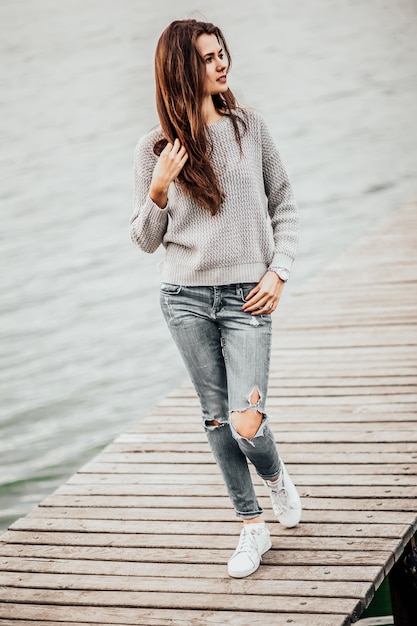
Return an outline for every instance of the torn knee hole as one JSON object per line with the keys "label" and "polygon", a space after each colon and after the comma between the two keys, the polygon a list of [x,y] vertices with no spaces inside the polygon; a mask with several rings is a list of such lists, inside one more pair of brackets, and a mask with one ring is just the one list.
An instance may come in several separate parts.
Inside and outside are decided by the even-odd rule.
{"label": "torn knee hole", "polygon": [[256,406],[259,402],[261,399],[261,397],[259,391],[257,387],[254,387],[248,399],[251,406]]}
{"label": "torn knee hole", "polygon": [[213,427],[217,427],[223,425],[220,422],[214,419],[212,420],[206,420],[206,426]]}
{"label": "torn knee hole", "polygon": [[242,437],[246,439],[252,439],[258,431],[263,419],[263,414],[253,408],[249,408],[244,411],[235,411],[231,413],[231,421],[236,432]]}

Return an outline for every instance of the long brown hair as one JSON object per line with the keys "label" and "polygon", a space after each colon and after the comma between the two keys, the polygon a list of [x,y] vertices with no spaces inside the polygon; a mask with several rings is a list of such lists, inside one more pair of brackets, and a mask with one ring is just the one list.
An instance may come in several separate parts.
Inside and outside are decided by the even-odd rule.
{"label": "long brown hair", "polygon": [[[158,156],[168,141],[173,143],[176,137],[187,150],[188,159],[177,180],[184,190],[188,192],[197,204],[207,209],[214,215],[219,211],[223,196],[223,192],[213,169],[210,157],[211,147],[202,115],[202,108],[206,70],[204,62],[196,47],[196,41],[200,35],[205,34],[216,36],[226,56],[229,70],[231,65],[230,53],[221,30],[213,24],[192,19],[173,21],[163,32],[156,47],[155,58],[156,104],[164,139],[155,144],[154,151]],[[237,116],[235,112],[238,108],[235,97],[230,89],[223,93],[211,96],[216,110],[223,115],[228,115],[233,123],[236,139],[241,149],[241,135],[238,123],[245,125],[242,116]]]}

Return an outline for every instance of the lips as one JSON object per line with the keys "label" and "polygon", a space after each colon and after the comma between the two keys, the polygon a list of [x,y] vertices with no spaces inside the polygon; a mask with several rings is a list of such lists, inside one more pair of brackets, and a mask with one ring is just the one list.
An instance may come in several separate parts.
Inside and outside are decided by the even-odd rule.
{"label": "lips", "polygon": [[226,83],[227,78],[226,75],[224,75],[220,77],[217,80],[217,82]]}

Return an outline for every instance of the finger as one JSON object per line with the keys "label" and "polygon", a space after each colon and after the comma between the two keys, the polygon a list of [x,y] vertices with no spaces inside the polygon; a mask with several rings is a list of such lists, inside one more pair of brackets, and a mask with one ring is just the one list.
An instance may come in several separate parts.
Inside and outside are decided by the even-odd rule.
{"label": "finger", "polygon": [[179,164],[182,170],[185,164],[188,159],[188,155],[189,154],[185,153],[182,158]]}
{"label": "finger", "polygon": [[260,295],[256,294],[253,298],[251,298],[248,302],[244,304],[243,309],[245,311],[252,311],[256,309],[258,309],[265,306],[269,299],[269,295]]}
{"label": "finger", "polygon": [[269,314],[273,313],[276,309],[277,307],[277,303],[268,302],[262,307],[251,313],[253,315],[260,315]]}
{"label": "finger", "polygon": [[259,285],[258,285],[247,295],[246,299],[245,297],[246,302],[254,301],[260,301],[266,299],[273,299],[273,293],[269,292],[271,291],[265,289],[261,289]]}
{"label": "finger", "polygon": [[175,144],[170,154],[170,158],[174,161],[178,163],[182,160],[183,157],[186,152],[185,147],[181,146],[177,151]]}
{"label": "finger", "polygon": [[169,142],[168,142],[162,151],[161,150],[160,156],[169,154],[172,150],[173,146],[174,145]]}
{"label": "finger", "polygon": [[179,165],[182,167],[188,158],[188,153],[185,151],[184,151],[180,153],[179,152],[176,159]]}
{"label": "finger", "polygon": [[246,301],[242,307],[245,312],[248,308],[253,307],[257,308],[256,307],[262,298],[262,296],[259,292],[259,288],[255,287],[248,295],[245,299]]}
{"label": "finger", "polygon": [[249,293],[246,297],[245,300],[249,300],[258,293],[259,293],[260,289],[259,284],[257,284]]}
{"label": "finger", "polygon": [[173,155],[178,155],[182,149],[183,147],[180,142],[180,141],[177,137],[174,141],[173,148],[172,153],[173,151]]}
{"label": "finger", "polygon": [[167,142],[165,148],[161,151],[161,155],[170,155],[172,158],[177,153],[178,149],[179,140],[177,139],[173,142],[175,143]]}

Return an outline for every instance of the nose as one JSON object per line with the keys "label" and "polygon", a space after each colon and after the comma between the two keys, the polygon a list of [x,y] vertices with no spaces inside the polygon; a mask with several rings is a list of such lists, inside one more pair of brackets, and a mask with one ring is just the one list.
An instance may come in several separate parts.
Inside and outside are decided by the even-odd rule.
{"label": "nose", "polygon": [[227,68],[227,67],[226,63],[222,60],[219,59],[217,66],[217,70],[218,72],[223,73]]}
{"label": "nose", "polygon": [[224,59],[222,59],[218,58],[217,63],[217,70],[221,72],[224,72],[227,68],[227,64]]}

